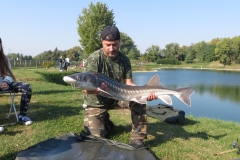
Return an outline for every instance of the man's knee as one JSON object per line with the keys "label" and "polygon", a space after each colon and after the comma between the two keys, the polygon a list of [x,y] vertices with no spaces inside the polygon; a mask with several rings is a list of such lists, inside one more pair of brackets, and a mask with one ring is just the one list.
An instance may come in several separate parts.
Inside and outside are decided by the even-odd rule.
{"label": "man's knee", "polygon": [[146,104],[142,104],[131,101],[130,103],[129,101],[129,106],[131,110],[132,111],[133,111],[139,114],[145,114],[146,112]]}
{"label": "man's knee", "polygon": [[103,137],[107,135],[112,128],[113,130],[113,123],[109,120],[109,116],[108,112],[101,112],[101,110],[97,108],[90,109],[88,107],[85,112],[84,125],[86,131],[92,135],[99,137]]}
{"label": "man's knee", "polygon": [[131,110],[132,124],[132,131],[130,139],[143,139],[147,138],[147,119],[146,110],[146,106],[145,104],[141,104],[134,102],[130,102],[129,105]]}

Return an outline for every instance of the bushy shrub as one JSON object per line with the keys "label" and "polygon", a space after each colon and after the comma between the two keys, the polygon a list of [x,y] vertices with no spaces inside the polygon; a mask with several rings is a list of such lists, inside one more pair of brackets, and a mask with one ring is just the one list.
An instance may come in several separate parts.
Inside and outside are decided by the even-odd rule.
{"label": "bushy shrub", "polygon": [[42,65],[43,68],[50,68],[54,66],[54,62],[43,62]]}
{"label": "bushy shrub", "polygon": [[173,59],[157,59],[156,62],[158,64],[164,64],[175,65],[179,65],[182,63],[177,60]]}
{"label": "bushy shrub", "polygon": [[78,72],[70,71],[72,72],[58,72],[60,73],[52,72],[35,72],[42,75],[43,80],[48,82],[55,83],[63,85],[68,85],[67,83],[63,81],[63,77],[67,75],[70,75]]}
{"label": "bushy shrub", "polygon": [[187,59],[184,61],[188,64],[194,63],[193,62],[193,60],[191,59]]}

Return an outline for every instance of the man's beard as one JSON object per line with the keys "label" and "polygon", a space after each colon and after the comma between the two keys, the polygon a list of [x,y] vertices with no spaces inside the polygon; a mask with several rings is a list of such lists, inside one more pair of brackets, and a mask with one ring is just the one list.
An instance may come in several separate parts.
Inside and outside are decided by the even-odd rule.
{"label": "man's beard", "polygon": [[108,52],[106,53],[109,58],[114,59],[117,57],[118,53],[118,51],[111,51],[113,52]]}

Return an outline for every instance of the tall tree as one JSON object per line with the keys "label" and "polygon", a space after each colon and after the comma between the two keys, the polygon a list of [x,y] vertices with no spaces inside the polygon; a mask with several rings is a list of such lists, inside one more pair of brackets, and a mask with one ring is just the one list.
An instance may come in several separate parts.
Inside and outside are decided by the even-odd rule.
{"label": "tall tree", "polygon": [[184,45],[179,49],[179,59],[178,57],[179,61],[184,61],[188,51],[188,47]]}
{"label": "tall tree", "polygon": [[52,60],[58,60],[58,59],[60,55],[59,50],[58,52],[57,46],[52,53],[53,55],[52,56]]}
{"label": "tall tree", "polygon": [[83,56],[83,52],[81,48],[79,47],[81,46],[76,46],[66,51],[66,53],[71,60],[76,61],[82,60],[84,57]]}
{"label": "tall tree", "polygon": [[133,59],[138,60],[138,59],[140,56],[140,51],[135,47],[136,48],[132,48],[129,52],[127,56],[131,59]]}
{"label": "tall tree", "polygon": [[234,62],[239,64],[240,62],[240,36],[236,36],[232,38],[231,41],[231,51],[233,55],[233,60]]}
{"label": "tall tree", "polygon": [[26,54],[23,58],[23,60],[32,60],[32,56],[30,55],[31,56],[26,56]]}
{"label": "tall tree", "polygon": [[152,45],[151,47],[147,48],[146,52],[144,53],[147,55],[149,63],[150,62],[154,62],[161,57],[161,51],[159,46],[157,45]]}
{"label": "tall tree", "polygon": [[91,2],[88,9],[83,7],[82,11],[82,15],[79,15],[77,23],[78,23],[78,28],[77,30],[80,37],[79,41],[83,49],[84,53],[85,54],[89,55],[90,54],[96,50],[101,48],[100,35],[102,28],[109,25],[115,25],[114,16],[113,10],[109,10],[105,3],[97,2],[95,6],[92,2]]}
{"label": "tall tree", "polygon": [[17,60],[18,56],[18,55],[14,53],[10,53],[7,55],[10,60]]}
{"label": "tall tree", "polygon": [[169,43],[171,44],[167,44],[165,47],[166,56],[165,54],[165,56],[169,58],[174,58],[172,59],[178,60],[179,58],[179,50],[180,48],[178,43]]}
{"label": "tall tree", "polygon": [[220,62],[221,63],[225,65],[227,65],[231,64],[232,60],[231,51],[231,39],[229,38],[223,38],[222,41],[217,42],[215,52],[217,58],[219,58]]}
{"label": "tall tree", "polygon": [[130,50],[133,48],[134,48],[134,43],[133,41],[126,33],[120,32],[121,42],[120,50],[123,54],[128,55]]}
{"label": "tall tree", "polygon": [[207,43],[210,44],[216,45],[217,43],[218,42],[222,40],[218,38],[215,38],[213,39],[209,42]]}
{"label": "tall tree", "polygon": [[194,44],[191,44],[188,48],[185,59],[186,64],[187,63],[193,63],[194,60],[196,56],[194,55],[196,55],[196,51],[194,49]]}
{"label": "tall tree", "polygon": [[202,41],[196,44],[195,45],[196,57],[199,62],[210,62],[214,60],[215,60],[215,55],[214,51],[216,46],[214,43],[214,41],[211,41],[211,43],[207,43],[204,41]]}
{"label": "tall tree", "polygon": [[121,43],[120,50],[123,54],[127,55],[129,58],[134,59],[138,59],[138,58],[140,55],[140,51],[139,51],[134,43],[134,41],[125,33],[120,32],[121,39]]}
{"label": "tall tree", "polygon": [[45,56],[47,56],[47,60],[53,60],[54,59],[52,50],[48,50],[50,51],[47,51],[47,55]]}

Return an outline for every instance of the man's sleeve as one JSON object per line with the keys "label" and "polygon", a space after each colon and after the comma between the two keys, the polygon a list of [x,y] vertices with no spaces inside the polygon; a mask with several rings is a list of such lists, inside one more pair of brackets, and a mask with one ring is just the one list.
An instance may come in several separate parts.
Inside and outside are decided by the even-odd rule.
{"label": "man's sleeve", "polygon": [[98,58],[94,56],[92,56],[90,55],[86,60],[83,67],[84,67],[84,71],[88,72],[89,71],[98,72],[98,64],[99,66],[98,62]]}
{"label": "man's sleeve", "polygon": [[132,69],[130,61],[129,60],[126,64],[125,72],[124,79],[131,79],[132,77]]}

